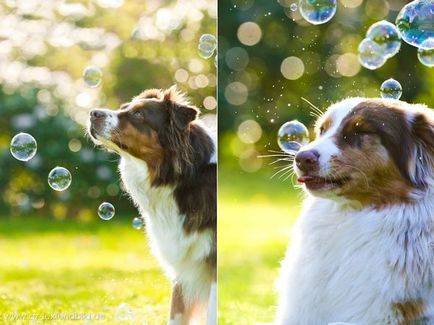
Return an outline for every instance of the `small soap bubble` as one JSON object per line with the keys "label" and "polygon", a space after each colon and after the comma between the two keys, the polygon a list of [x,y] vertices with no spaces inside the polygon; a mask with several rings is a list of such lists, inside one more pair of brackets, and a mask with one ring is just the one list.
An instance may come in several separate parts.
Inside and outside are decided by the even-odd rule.
{"label": "small soap bubble", "polygon": [[291,11],[295,12],[298,8],[297,4],[295,3],[291,3],[290,8]]}
{"label": "small soap bubble", "polygon": [[95,66],[88,66],[84,69],[83,74],[83,79],[87,86],[91,88],[95,88],[99,86],[101,84],[102,80],[102,73],[101,69]]}
{"label": "small soap bubble", "polygon": [[381,49],[381,53],[388,58],[392,57],[399,51],[401,44],[401,38],[398,30],[395,25],[387,21],[383,20],[373,24],[368,30],[366,36],[377,44]]}
{"label": "small soap bubble", "polygon": [[129,304],[125,303],[121,303],[116,309],[116,311],[115,315],[116,319],[120,321],[124,321],[133,320],[135,316],[133,311]]}
{"label": "small soap bubble", "polygon": [[308,130],[305,125],[295,119],[294,121],[284,123],[280,128],[278,132],[278,144],[281,149],[286,152],[290,153],[294,153],[298,151],[302,145],[306,145],[309,141],[309,134]]}
{"label": "small soap bubble", "polygon": [[299,9],[301,14],[304,19],[311,23],[316,25],[325,23],[332,19],[336,12],[337,6],[337,0],[300,0],[299,5]]}
{"label": "small soap bubble", "polygon": [[418,51],[417,55],[420,62],[424,65],[428,67],[434,67],[434,39],[429,39],[424,42],[422,47],[418,49]]}
{"label": "small soap bubble", "polygon": [[71,184],[72,180],[71,172],[70,174],[69,170],[63,167],[54,167],[50,172],[48,176],[48,183],[51,188],[57,191],[62,191],[66,190]]}
{"label": "small soap bubble", "polygon": [[13,157],[18,160],[23,161],[27,161],[34,157],[37,151],[37,143],[33,136],[29,134],[25,133],[19,133],[12,138],[10,145],[10,151]]}
{"label": "small soap bubble", "polygon": [[139,230],[143,228],[144,224],[143,219],[139,217],[135,217],[132,221],[132,227],[135,229]]}
{"label": "small soap bubble", "polygon": [[102,202],[104,203],[101,203],[98,209],[98,214],[101,219],[105,220],[109,220],[113,218],[115,214],[115,209],[113,205],[111,203],[107,202]]}
{"label": "small soap bubble", "polygon": [[423,46],[430,46],[434,44],[430,43],[422,44],[429,39],[434,39],[434,1],[430,0],[417,0],[409,3],[402,8],[397,17],[395,23],[404,41],[416,47],[430,49]]}
{"label": "small soap bubble", "polygon": [[358,56],[360,64],[366,68],[374,70],[384,65],[386,61],[386,56],[382,52],[381,47],[371,39],[366,38],[359,44],[358,51]]}
{"label": "small soap bubble", "polygon": [[382,83],[381,88],[380,86],[381,97],[384,98],[398,99],[401,97],[402,93],[402,87],[400,83],[396,80],[392,78],[390,78]]}
{"label": "small soap bubble", "polygon": [[207,59],[211,57],[214,53],[217,47],[217,40],[215,36],[211,34],[204,34],[200,37],[199,41],[198,48],[199,57],[200,56],[205,59]]}

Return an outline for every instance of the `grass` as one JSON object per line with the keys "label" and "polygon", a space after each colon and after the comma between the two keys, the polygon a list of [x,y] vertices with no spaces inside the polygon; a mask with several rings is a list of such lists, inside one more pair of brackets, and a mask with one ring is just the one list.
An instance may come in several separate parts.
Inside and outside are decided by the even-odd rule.
{"label": "grass", "polygon": [[290,231],[299,209],[299,200],[289,180],[284,183],[277,180],[270,180],[271,171],[252,174],[244,174],[220,167],[219,172],[218,260],[219,264],[219,324],[226,324],[247,325],[269,323],[273,321],[277,300],[274,283],[278,275],[279,267],[289,241]]}
{"label": "grass", "polygon": [[[150,254],[146,239],[141,231],[134,230],[129,223],[114,220],[109,222],[98,221],[88,224],[80,224],[72,221],[64,222],[56,222],[48,219],[32,218],[13,220],[3,218],[0,222],[0,249],[2,258],[0,260],[0,324],[29,324],[34,319],[39,320],[34,324],[95,324],[99,323],[146,324],[165,324],[168,313],[170,285],[162,273],[156,261]],[[82,317],[81,314],[93,316],[93,321],[59,319],[48,322],[49,317]],[[134,314],[131,319],[123,321],[126,311]],[[118,308],[123,302],[129,305],[126,309]]]}
{"label": "grass", "polygon": [[[54,221],[48,218],[26,218],[14,219],[0,218],[0,324],[89,324],[108,323],[160,325],[166,323],[169,306],[170,284],[163,274],[156,260],[151,256],[147,241],[142,232],[131,228],[130,219],[117,216],[111,222],[97,221],[85,224],[72,221]],[[253,174],[245,174],[221,167],[219,181],[219,228],[218,239],[219,261],[219,324],[250,325],[271,322],[274,316],[276,303],[274,284],[288,242],[290,230],[298,211],[299,202],[290,183],[269,179],[271,171]],[[52,317],[81,315],[82,314],[103,317],[104,321],[94,320],[90,322],[60,319],[48,322],[47,318]],[[134,319],[122,321],[119,306],[126,302],[134,314]],[[31,322],[33,314],[38,321]]]}

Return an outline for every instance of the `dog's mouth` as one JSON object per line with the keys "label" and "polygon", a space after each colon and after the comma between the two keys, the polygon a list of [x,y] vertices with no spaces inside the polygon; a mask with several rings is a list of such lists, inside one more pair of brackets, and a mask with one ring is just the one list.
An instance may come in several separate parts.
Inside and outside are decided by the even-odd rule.
{"label": "dog's mouth", "polygon": [[332,189],[339,188],[346,184],[350,179],[349,177],[333,178],[328,178],[316,176],[303,175],[305,176],[299,176],[298,178],[298,182],[305,184],[306,188],[310,190],[328,190]]}

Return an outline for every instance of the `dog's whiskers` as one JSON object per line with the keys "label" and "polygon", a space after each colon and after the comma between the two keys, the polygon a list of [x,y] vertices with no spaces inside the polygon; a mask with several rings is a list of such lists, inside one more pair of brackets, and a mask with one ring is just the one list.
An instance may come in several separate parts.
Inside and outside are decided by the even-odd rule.
{"label": "dog's whiskers", "polygon": [[319,113],[319,117],[323,115],[324,112],[319,108],[312,103],[310,101],[303,97],[301,97],[301,99],[310,105],[314,113],[315,111],[318,115]]}

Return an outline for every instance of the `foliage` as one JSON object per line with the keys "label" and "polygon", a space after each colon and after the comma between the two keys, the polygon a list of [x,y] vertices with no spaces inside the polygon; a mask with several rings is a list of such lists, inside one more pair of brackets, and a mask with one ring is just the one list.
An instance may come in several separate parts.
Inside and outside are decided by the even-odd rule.
{"label": "foliage", "polygon": [[[66,2],[58,0],[36,1],[1,1],[0,4],[0,158],[0,210],[5,214],[51,215],[57,218],[76,217],[82,220],[89,220],[95,217],[98,205],[103,201],[111,201],[120,212],[134,214],[132,207],[122,193],[116,168],[117,156],[96,149],[86,137],[84,131],[90,109],[94,107],[106,107],[115,108],[147,88],[166,88],[175,83],[191,97],[193,103],[201,107],[205,97],[215,97],[215,68],[213,59],[205,60],[197,55],[198,40],[203,33],[215,34],[215,1],[189,0],[145,1],[138,0],[105,0]],[[18,131],[32,134],[38,142],[38,154],[27,163],[18,162],[9,154],[9,142]],[[55,166],[62,166],[69,169],[73,177],[71,187],[64,192],[58,193],[50,189],[47,183],[48,172]],[[87,88],[81,78],[82,70],[89,65],[99,66],[103,72],[102,86],[95,89]]]}
{"label": "foliage", "polygon": [[[417,58],[417,49],[402,41],[401,51],[382,67],[373,71],[361,67],[357,59],[357,47],[371,24],[383,19],[394,22],[397,14],[407,1],[396,1],[370,0],[365,1],[349,0],[339,0],[337,12],[329,23],[315,26],[304,21],[297,10],[292,11],[289,5],[298,1],[284,0],[262,2],[247,0],[219,0],[219,20],[224,23],[219,23],[219,98],[220,158],[227,162],[240,163],[243,170],[255,173],[264,161],[255,157],[260,153],[265,153],[269,150],[278,150],[276,139],[277,129],[286,121],[296,119],[311,127],[315,118],[310,115],[311,107],[301,99],[306,98],[321,109],[327,108],[331,103],[350,96],[380,97],[380,84],[391,77],[399,81],[403,88],[402,100],[413,102],[421,102],[433,107],[434,89],[434,70],[422,65]],[[258,141],[243,142],[236,134],[241,123],[247,120],[253,120],[260,125],[262,135]],[[302,61],[304,68],[301,77],[294,80],[285,79],[281,71],[281,65],[286,57],[296,57]],[[246,22],[252,22],[258,25],[261,33],[259,42],[250,46],[243,43],[240,38],[243,34],[240,26]],[[231,104],[228,88],[235,81],[247,87],[246,102]],[[232,89],[238,97],[244,94],[244,88]],[[258,160],[254,166],[245,164],[245,159]],[[289,71],[295,66],[288,66]]]}

